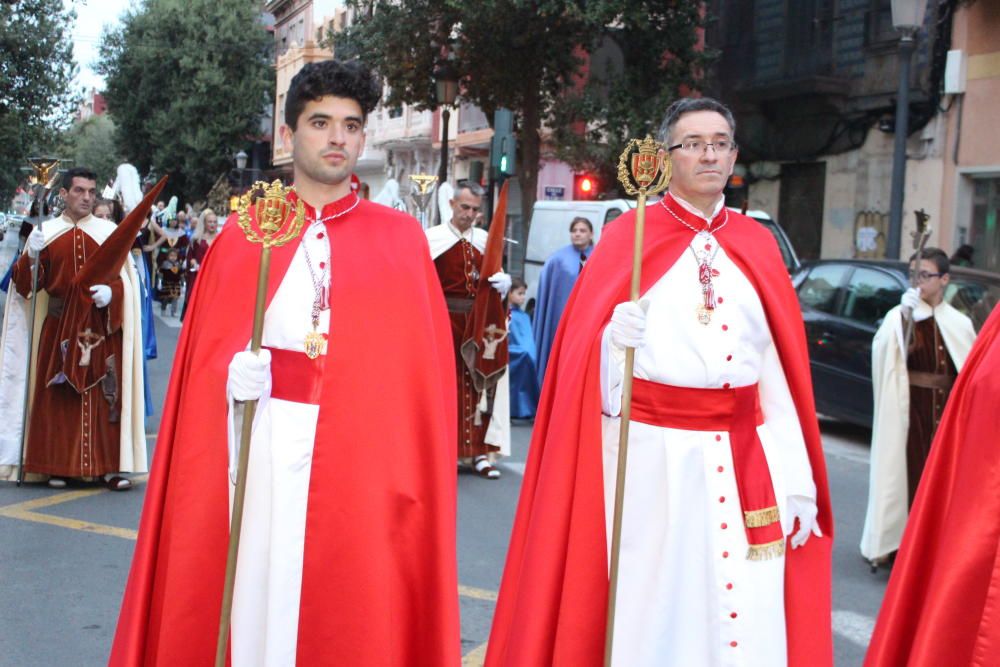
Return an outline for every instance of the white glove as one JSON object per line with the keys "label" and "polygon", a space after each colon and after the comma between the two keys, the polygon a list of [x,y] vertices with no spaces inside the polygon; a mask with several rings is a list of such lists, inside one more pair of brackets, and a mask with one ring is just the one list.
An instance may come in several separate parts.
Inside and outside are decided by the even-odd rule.
{"label": "white glove", "polygon": [[900,301],[901,306],[910,313],[914,312],[919,306],[921,302],[919,287],[912,287],[903,292]]}
{"label": "white glove", "polygon": [[242,351],[235,354],[229,366],[228,381],[228,390],[233,399],[237,401],[257,400],[262,396],[270,381],[270,370],[271,356],[269,350],[263,348],[258,355],[248,351]]}
{"label": "white glove", "polygon": [[512,282],[511,276],[508,274],[501,271],[494,274],[488,278],[488,280],[493,288],[500,294],[501,298],[505,298],[510,289]]}
{"label": "white glove", "polygon": [[925,320],[933,315],[933,309],[920,298],[920,287],[912,287],[903,292],[900,302],[905,315],[911,317],[916,322]]}
{"label": "white glove", "polygon": [[815,500],[805,496],[793,495],[788,497],[788,511],[792,519],[792,524],[794,528],[794,520],[799,519],[799,529],[794,534],[791,539],[792,548],[798,548],[804,545],[811,535],[823,537],[817,521],[818,510]]}
{"label": "white glove", "polygon": [[111,288],[107,285],[99,284],[101,285],[94,285],[90,287],[91,297],[98,308],[104,308],[108,306],[111,301],[112,295]]}
{"label": "white glove", "polygon": [[637,303],[629,301],[618,304],[614,309],[609,326],[610,337],[613,344],[619,348],[625,348],[629,347],[636,348],[642,347],[645,343],[644,339],[649,301],[644,300]]}
{"label": "white glove", "polygon": [[26,246],[29,257],[33,259],[37,258],[45,245],[45,236],[36,226],[28,237],[26,242]]}

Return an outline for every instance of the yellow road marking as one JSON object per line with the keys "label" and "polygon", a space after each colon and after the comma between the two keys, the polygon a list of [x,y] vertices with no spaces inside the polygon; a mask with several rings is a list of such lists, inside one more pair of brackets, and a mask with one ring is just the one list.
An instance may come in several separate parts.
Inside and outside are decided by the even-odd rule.
{"label": "yellow road marking", "polygon": [[[86,489],[63,492],[44,497],[0,507],[0,517],[8,518],[55,526],[85,532],[135,541],[137,537],[137,530],[123,528],[63,517],[32,511],[38,509],[74,501],[109,492],[109,489]],[[492,602],[497,601],[497,592],[488,589],[459,585],[458,594],[463,597]],[[462,667],[483,667],[487,646],[484,642],[463,657]],[[133,484],[148,480],[148,474],[132,477]]]}
{"label": "yellow road marking", "polygon": [[484,663],[486,653],[487,643],[484,643],[474,649],[463,657],[462,667],[482,667]]}
{"label": "yellow road marking", "polygon": [[[93,488],[60,492],[44,497],[0,507],[0,513],[9,512],[28,511],[74,501],[88,497],[110,492],[107,488]],[[130,478],[134,485],[148,480],[148,474],[142,474]]]}
{"label": "yellow road marking", "polygon": [[0,508],[0,517],[17,519],[56,526],[86,532],[122,538],[131,540],[135,540],[137,536],[137,531],[118,527],[111,526],[35,512],[5,508]]}
{"label": "yellow road marking", "polygon": [[6,506],[0,507],[0,512],[11,512],[33,510],[73,501],[107,492],[107,489],[88,489],[60,493]]}

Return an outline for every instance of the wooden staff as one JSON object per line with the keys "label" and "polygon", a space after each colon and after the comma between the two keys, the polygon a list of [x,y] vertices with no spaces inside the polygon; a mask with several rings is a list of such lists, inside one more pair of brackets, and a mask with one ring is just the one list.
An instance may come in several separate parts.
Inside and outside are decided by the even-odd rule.
{"label": "wooden staff", "polygon": [[[921,256],[932,231],[927,224],[930,217],[924,210],[920,209],[914,212],[916,217],[916,228],[913,234],[913,246],[915,250],[914,268],[911,272],[910,281],[911,287],[919,287],[919,277]],[[903,353],[904,358],[908,357],[910,345],[912,344],[914,324],[913,312],[908,314],[904,313],[905,328]]]}
{"label": "wooden staff", "polygon": [[[264,182],[256,182],[247,193],[241,196],[237,207],[238,222],[248,241],[262,245],[260,261],[250,351],[259,355],[261,346],[268,285],[271,248],[281,246],[298,236],[304,223],[305,215],[303,201],[298,199],[294,209],[294,219],[285,226],[294,205],[286,199],[292,188],[284,187],[278,179],[270,185]],[[232,605],[237,561],[240,541],[252,428],[257,405],[255,399],[244,402],[236,485],[234,495],[221,614],[217,642],[215,667],[225,667],[232,611]],[[250,213],[251,205],[254,210],[257,227],[253,225]],[[263,190],[265,196],[253,199],[253,194]]]}
{"label": "wooden staff", "polygon": [[[16,485],[19,487],[23,482],[25,457],[30,419],[32,360],[34,344],[34,331],[37,306],[38,274],[41,254],[32,261],[31,271],[30,315],[27,324],[27,341],[26,367],[24,387],[24,400],[22,412],[21,437]],[[45,216],[45,203],[50,187],[50,181],[59,163],[59,159],[49,158],[28,158],[36,180],[36,192],[35,201],[37,205],[36,227],[41,233]]]}
{"label": "wooden staff", "polygon": [[[643,141],[632,139],[620,157],[618,168],[618,177],[628,195],[637,195],[634,243],[630,293],[632,303],[638,303],[640,295],[641,271],[646,202],[647,196],[659,193],[666,189],[671,175],[671,164],[662,144],[648,136]],[[616,488],[610,560],[610,567],[604,666],[610,667],[612,658],[622,522],[632,393],[635,347],[626,347],[621,409]]]}

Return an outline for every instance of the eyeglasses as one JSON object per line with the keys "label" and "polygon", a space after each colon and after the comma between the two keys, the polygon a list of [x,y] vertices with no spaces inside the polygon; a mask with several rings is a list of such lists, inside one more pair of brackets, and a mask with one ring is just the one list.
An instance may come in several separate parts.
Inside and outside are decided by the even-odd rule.
{"label": "eyeglasses", "polygon": [[938,277],[942,277],[945,273],[933,273],[926,271],[920,271],[915,273],[911,271],[909,275],[910,279],[916,278],[918,282],[925,282],[931,278]]}
{"label": "eyeglasses", "polygon": [[736,149],[736,143],[731,140],[718,140],[714,142],[706,142],[702,140],[690,139],[669,147],[667,152],[671,152],[679,148],[688,153],[697,154],[702,154],[707,152],[708,147],[712,147],[717,155],[727,155]]}

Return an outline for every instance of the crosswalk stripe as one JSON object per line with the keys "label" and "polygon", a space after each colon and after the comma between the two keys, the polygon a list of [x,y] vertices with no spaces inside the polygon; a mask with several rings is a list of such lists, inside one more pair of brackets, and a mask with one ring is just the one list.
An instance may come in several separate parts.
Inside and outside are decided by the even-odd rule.
{"label": "crosswalk stripe", "polygon": [[487,643],[484,642],[463,657],[462,667],[482,667],[484,663],[486,653]]}
{"label": "crosswalk stripe", "polygon": [[874,629],[875,619],[869,616],[846,610],[834,610],[832,614],[833,629],[836,634],[850,642],[862,647],[868,647]]}

